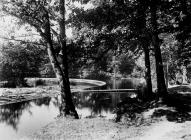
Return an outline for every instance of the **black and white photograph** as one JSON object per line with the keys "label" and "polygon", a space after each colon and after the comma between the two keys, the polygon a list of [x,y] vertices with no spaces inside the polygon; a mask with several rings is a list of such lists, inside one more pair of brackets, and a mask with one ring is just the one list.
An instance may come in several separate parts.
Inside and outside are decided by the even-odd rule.
{"label": "black and white photograph", "polygon": [[191,0],[0,0],[0,140],[191,140]]}

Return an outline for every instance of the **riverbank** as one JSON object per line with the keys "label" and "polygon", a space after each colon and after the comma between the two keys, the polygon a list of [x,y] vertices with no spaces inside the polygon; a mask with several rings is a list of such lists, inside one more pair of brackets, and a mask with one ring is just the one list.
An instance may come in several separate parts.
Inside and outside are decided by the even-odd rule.
{"label": "riverbank", "polygon": [[[43,127],[42,129],[36,130],[28,134],[23,135],[21,139],[28,140],[82,140],[86,139],[89,140],[191,140],[191,111],[189,108],[186,110],[182,110],[180,107],[182,106],[172,106],[173,102],[170,107],[165,104],[158,103],[155,106],[144,111],[140,114],[135,123],[128,119],[128,117],[123,116],[122,121],[117,123],[113,120],[106,119],[102,116],[94,118],[90,117],[77,120],[75,120],[68,118],[55,118],[55,121],[52,122]],[[30,88],[2,89],[6,92],[4,94],[16,95],[29,94],[33,93],[38,95],[42,94],[51,96],[52,95],[59,94],[59,86],[48,87],[50,86],[43,87],[39,86],[39,87]],[[176,98],[172,98],[175,100],[175,104],[179,103],[181,97],[183,103],[184,102],[187,101],[186,107],[190,106],[190,95],[191,89],[190,84],[186,86],[177,86],[171,89],[172,94],[174,94]]]}
{"label": "riverbank", "polygon": [[133,140],[138,140],[149,128],[149,126],[142,126],[138,127],[134,126],[128,127],[127,125],[113,122],[112,120],[107,120],[103,118],[96,118],[86,119],[74,120],[63,118],[61,118],[56,121],[49,124],[39,131],[30,136],[31,139],[48,140],[99,140],[128,140],[126,139]]}
{"label": "riverbank", "polygon": [[27,137],[28,139],[43,140],[85,140],[83,139],[90,140],[190,140],[191,138],[191,121],[187,121],[183,123],[169,122],[165,117],[162,117],[158,118],[151,118],[144,123],[138,126],[135,125],[129,126],[126,124],[120,123],[116,123],[111,120],[107,120],[103,118],[95,118],[87,119],[73,120],[64,118],[60,118],[54,122],[51,123],[46,126],[39,131]]}
{"label": "riverbank", "polygon": [[[191,140],[191,109],[185,110],[179,110],[181,106],[168,106],[165,104],[161,104],[153,108],[151,108],[141,113],[141,117],[140,122],[136,123],[132,125],[129,125],[128,120],[120,121],[122,122],[117,123],[112,120],[108,120],[103,118],[88,118],[77,120],[72,120],[68,118],[60,118],[44,127],[39,131],[34,133],[27,138],[32,139],[47,139],[51,140],[53,139],[58,140],[56,139],[63,140],[81,140],[85,139],[90,140]],[[169,89],[172,91],[176,91],[180,94],[177,96],[184,95],[181,97],[185,98],[185,94],[190,97],[190,85],[186,86],[177,86],[173,89]],[[185,106],[190,107],[190,103]]]}
{"label": "riverbank", "polygon": [[60,92],[59,86],[37,86],[39,87],[22,88],[0,88],[0,105],[8,104],[12,103],[25,101],[39,98],[48,97],[52,97],[56,96],[61,93]]}

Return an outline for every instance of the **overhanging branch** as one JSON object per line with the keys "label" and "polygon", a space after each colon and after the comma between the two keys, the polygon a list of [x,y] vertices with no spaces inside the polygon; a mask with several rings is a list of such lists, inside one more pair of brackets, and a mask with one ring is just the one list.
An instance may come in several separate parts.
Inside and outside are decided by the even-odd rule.
{"label": "overhanging branch", "polygon": [[46,46],[42,43],[41,43],[30,41],[26,41],[24,40],[11,38],[3,37],[0,36],[1,39],[12,41],[21,42],[26,43],[30,43],[36,45]]}

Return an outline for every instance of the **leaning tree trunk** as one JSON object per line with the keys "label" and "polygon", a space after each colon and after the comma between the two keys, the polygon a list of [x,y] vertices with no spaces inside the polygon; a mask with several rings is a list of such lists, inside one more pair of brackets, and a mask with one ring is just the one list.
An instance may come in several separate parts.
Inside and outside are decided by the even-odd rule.
{"label": "leaning tree trunk", "polygon": [[[52,38],[51,39],[50,25],[49,16],[47,12],[47,21],[45,25],[45,33],[44,38],[47,43],[47,50],[49,57],[50,61],[52,65],[56,75],[59,80],[59,84],[61,88],[61,90],[62,104],[60,108],[61,110],[64,114],[66,117],[67,115],[74,116],[77,120],[79,117],[76,110],[72,100],[72,96],[70,88],[70,84],[69,80],[67,62],[67,54],[68,53],[64,52],[64,57],[62,58],[63,63],[61,65],[58,61],[53,45]],[[65,25],[63,29],[62,25],[60,28],[61,29],[60,34],[62,34],[65,29]],[[63,41],[58,42],[60,43],[62,50],[64,49],[63,44],[64,44]],[[62,36],[60,39],[63,40]]]}
{"label": "leaning tree trunk", "polygon": [[69,115],[74,116],[77,120],[79,117],[76,110],[75,111],[75,107],[73,103],[72,98],[70,87],[70,83],[66,81],[70,81],[69,80],[68,76],[65,75],[65,73],[63,73],[62,68],[60,66],[59,61],[58,63],[57,58],[54,52],[53,46],[51,41],[47,42],[47,49],[50,61],[52,65],[57,77],[59,81],[59,83],[61,90],[62,103],[60,109],[62,115],[62,112],[65,116]]}
{"label": "leaning tree trunk", "polygon": [[161,51],[160,46],[160,40],[158,36],[157,17],[156,12],[157,14],[157,6],[154,0],[151,0],[150,10],[151,14],[151,22],[152,38],[152,43],[154,47],[155,56],[156,64],[157,83],[157,85],[158,93],[163,96],[165,96],[167,93],[167,88],[166,88],[164,75],[163,66]]}

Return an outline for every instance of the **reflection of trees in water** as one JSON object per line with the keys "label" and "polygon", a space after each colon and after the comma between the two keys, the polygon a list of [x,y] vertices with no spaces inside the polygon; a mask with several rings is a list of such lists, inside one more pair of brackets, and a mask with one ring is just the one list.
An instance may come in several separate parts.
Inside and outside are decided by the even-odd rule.
{"label": "reflection of trees in water", "polygon": [[[78,93],[74,92],[76,93],[72,93],[73,99],[75,105],[78,109],[89,108],[92,110],[91,114],[95,116],[97,115],[101,115],[102,110],[103,111],[108,112],[114,111],[113,110],[120,101],[121,101],[130,95],[135,94],[133,93],[90,93]],[[116,88],[121,89],[130,89],[135,88],[136,85],[138,80],[136,79],[124,79],[122,80],[116,80]],[[59,107],[60,111],[60,115],[62,115],[63,109],[62,111],[62,106],[64,103],[60,96],[54,98],[53,103],[56,107]],[[110,84],[108,88],[110,88],[113,86],[111,85]],[[104,88],[105,90],[105,87]]]}
{"label": "reflection of trees in water", "polygon": [[[135,88],[137,83],[135,83],[139,80],[135,81],[137,80],[132,78],[133,79],[128,78],[130,79],[116,79],[116,81],[115,82],[112,80],[111,79],[108,83],[108,87],[106,88],[111,89],[115,88],[114,87],[117,89],[131,89]],[[114,84],[114,82],[115,83],[115,87]]]}
{"label": "reflection of trees in water", "polygon": [[0,107],[0,122],[4,122],[8,125],[11,125],[16,131],[17,129],[17,127],[19,123],[21,115],[22,115],[24,110],[29,110],[29,109],[31,106],[30,102],[20,102],[18,103],[9,104],[1,106]]}
{"label": "reflection of trees in water", "polygon": [[54,97],[52,98],[52,102],[54,106],[59,108],[60,103],[59,98],[57,95],[56,97]]}
{"label": "reflection of trees in water", "polygon": [[38,99],[31,101],[27,101],[21,102],[10,104],[0,106],[0,122],[4,122],[8,125],[12,126],[16,131],[17,129],[17,127],[19,123],[21,117],[24,111],[28,111],[31,115],[33,113],[30,110],[32,101],[35,105],[39,106],[44,105],[49,106],[51,99],[52,98],[46,97],[44,98]]}
{"label": "reflection of trees in water", "polygon": [[102,111],[107,111],[105,112],[111,111],[112,106],[111,95],[112,94],[106,93],[96,93],[92,94],[92,95],[89,101],[93,104],[91,104],[92,112],[93,114],[98,115],[96,114],[101,114]]}
{"label": "reflection of trees in water", "polygon": [[117,88],[120,89],[133,89],[134,87],[133,81],[130,79],[125,79],[118,81]]}
{"label": "reflection of trees in water", "polygon": [[40,106],[44,105],[49,106],[50,105],[51,97],[43,97],[45,98],[40,98],[36,100],[32,101],[38,106]]}
{"label": "reflection of trees in water", "polygon": [[90,108],[92,112],[91,111],[92,116],[101,115],[101,114],[103,111],[108,112],[112,112],[114,110],[118,103],[130,97],[130,96],[135,93],[75,93],[73,96],[74,102],[77,108],[81,109],[86,108]]}
{"label": "reflection of trees in water", "polygon": [[73,97],[74,97],[74,102],[77,108],[82,108],[87,107],[91,108],[92,114],[92,115],[96,115],[101,114],[102,110],[103,111],[107,112],[112,110],[112,98],[110,93],[75,93]]}
{"label": "reflection of trees in water", "polygon": [[[101,114],[102,111],[109,112],[109,111],[113,111],[114,107],[116,107],[117,103],[124,98],[128,97],[129,96],[127,93],[123,94],[119,93],[74,93],[73,95],[73,99],[75,104],[77,108],[81,109],[85,107],[91,108],[92,112],[92,114],[96,115]],[[119,89],[130,89],[135,88],[135,82],[131,79],[118,79],[120,80],[116,80],[116,88]],[[111,79],[108,83],[107,89],[112,89],[113,87],[113,82]]]}

